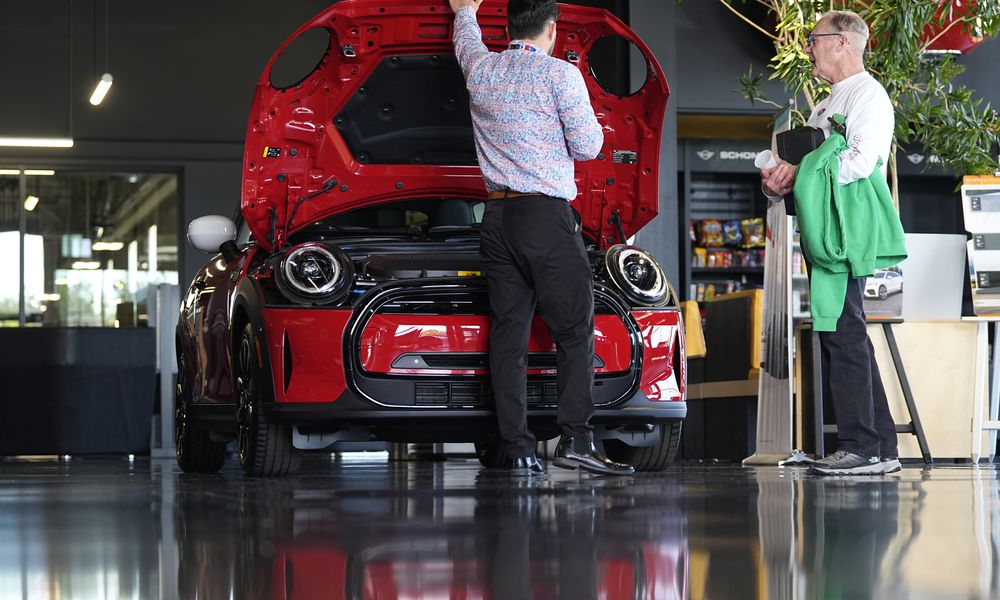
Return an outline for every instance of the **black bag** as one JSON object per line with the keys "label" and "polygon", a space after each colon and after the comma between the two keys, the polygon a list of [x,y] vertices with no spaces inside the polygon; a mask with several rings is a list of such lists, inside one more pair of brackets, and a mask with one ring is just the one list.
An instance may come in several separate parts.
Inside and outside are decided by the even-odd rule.
{"label": "black bag", "polygon": [[[776,143],[779,157],[789,163],[797,166],[807,154],[820,146],[825,140],[822,130],[814,127],[802,126],[777,134]],[[797,216],[795,205],[794,195],[790,195],[785,204],[787,216]],[[839,123],[831,117],[827,118],[832,124],[833,129],[846,137],[846,123]]]}
{"label": "black bag", "polygon": [[778,156],[785,161],[797,166],[807,154],[820,146],[826,140],[822,130],[815,127],[801,126],[777,134],[776,141]]}
{"label": "black bag", "polygon": [[[776,140],[778,156],[790,164],[798,165],[806,155],[816,149],[825,141],[825,137],[821,129],[815,127],[801,126],[777,134]],[[837,123],[832,117],[827,117],[834,129],[846,137],[846,124]]]}

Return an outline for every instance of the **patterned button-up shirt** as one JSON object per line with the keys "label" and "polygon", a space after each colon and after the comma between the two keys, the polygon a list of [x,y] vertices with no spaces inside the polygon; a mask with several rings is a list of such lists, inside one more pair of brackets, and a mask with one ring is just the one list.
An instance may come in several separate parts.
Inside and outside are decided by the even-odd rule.
{"label": "patterned button-up shirt", "polygon": [[510,190],[519,192],[538,193],[571,200],[579,194],[574,178],[574,160],[593,160],[603,146],[603,132],[595,116],[581,72],[573,64],[530,49],[508,49],[499,53],[491,53],[483,43],[475,12],[470,6],[457,10],[455,18],[454,43],[456,54],[467,83],[479,165],[488,191]]}

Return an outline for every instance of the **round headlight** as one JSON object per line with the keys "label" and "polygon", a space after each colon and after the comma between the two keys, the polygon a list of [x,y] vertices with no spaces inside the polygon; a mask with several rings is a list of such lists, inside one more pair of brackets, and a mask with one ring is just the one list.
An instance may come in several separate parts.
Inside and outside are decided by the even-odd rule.
{"label": "round headlight", "polygon": [[615,245],[608,250],[605,259],[605,264],[608,277],[630,300],[641,304],[654,305],[662,303],[668,296],[670,287],[662,269],[649,253],[635,246]]}
{"label": "round headlight", "polygon": [[301,304],[327,303],[340,299],[349,288],[353,278],[353,266],[349,258],[339,249],[315,242],[307,242],[294,247],[287,252],[278,265],[276,281],[281,292],[290,299]]}

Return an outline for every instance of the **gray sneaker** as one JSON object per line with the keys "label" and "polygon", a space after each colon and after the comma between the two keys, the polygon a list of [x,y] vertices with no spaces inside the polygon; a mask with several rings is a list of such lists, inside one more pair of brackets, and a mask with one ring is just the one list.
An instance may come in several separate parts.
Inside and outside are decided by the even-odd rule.
{"label": "gray sneaker", "polygon": [[901,471],[902,467],[898,457],[881,457],[881,464],[883,468],[883,474],[889,474]]}
{"label": "gray sneaker", "polygon": [[819,461],[811,468],[811,472],[821,475],[880,475],[885,472],[879,457],[866,457],[838,449],[834,454]]}

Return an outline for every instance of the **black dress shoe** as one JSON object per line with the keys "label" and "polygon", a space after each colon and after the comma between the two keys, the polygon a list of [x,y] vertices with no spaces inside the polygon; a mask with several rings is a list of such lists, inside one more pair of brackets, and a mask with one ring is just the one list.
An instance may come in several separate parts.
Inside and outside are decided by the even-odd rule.
{"label": "black dress shoe", "polygon": [[597,452],[592,439],[576,438],[564,435],[557,446],[553,463],[560,467],[570,469],[582,469],[596,474],[617,475],[627,475],[636,472],[633,466],[615,462]]}
{"label": "black dress shoe", "polygon": [[511,475],[541,475],[545,473],[544,468],[534,454],[529,456],[514,458],[504,457],[499,466],[500,469],[508,471]]}

